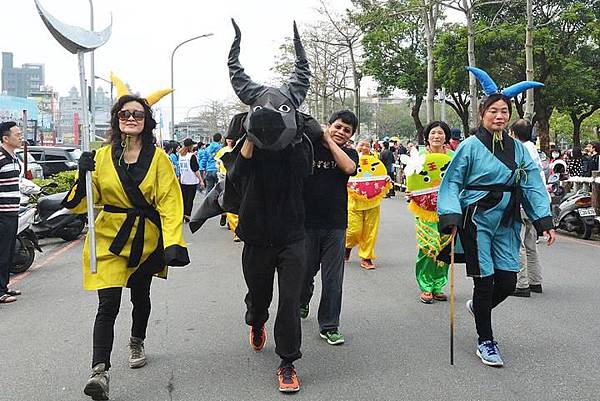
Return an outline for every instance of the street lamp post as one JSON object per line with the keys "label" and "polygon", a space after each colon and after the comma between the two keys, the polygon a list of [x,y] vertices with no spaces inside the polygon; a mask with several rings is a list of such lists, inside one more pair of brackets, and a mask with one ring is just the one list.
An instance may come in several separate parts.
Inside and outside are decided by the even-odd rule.
{"label": "street lamp post", "polygon": [[204,107],[204,105],[197,105],[189,108],[186,114],[187,128],[187,133],[189,137],[189,132],[190,128],[189,119],[190,112],[191,110],[199,108]]}
{"label": "street lamp post", "polygon": [[114,86],[113,82],[102,77],[98,76],[95,75],[94,78],[97,79],[98,79],[107,83],[110,84],[110,90],[111,108],[114,103],[113,94],[113,90]]}
{"label": "street lamp post", "polygon": [[[177,49],[183,45],[191,41],[202,38],[212,36],[213,34],[212,32],[207,34],[199,35],[200,36],[193,37],[182,42],[177,45],[172,52],[171,57],[171,88],[174,89],[174,56]],[[175,130],[174,125],[175,127],[174,112],[174,92],[171,92],[171,139],[173,139]]]}

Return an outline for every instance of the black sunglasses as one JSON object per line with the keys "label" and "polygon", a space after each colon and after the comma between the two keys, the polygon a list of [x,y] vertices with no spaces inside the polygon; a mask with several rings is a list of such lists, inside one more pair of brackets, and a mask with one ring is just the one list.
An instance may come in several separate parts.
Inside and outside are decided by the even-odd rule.
{"label": "black sunglasses", "polygon": [[137,121],[139,121],[144,120],[145,116],[145,112],[143,111],[136,110],[132,112],[128,110],[122,110],[117,113],[118,118],[123,121],[129,120],[131,116]]}

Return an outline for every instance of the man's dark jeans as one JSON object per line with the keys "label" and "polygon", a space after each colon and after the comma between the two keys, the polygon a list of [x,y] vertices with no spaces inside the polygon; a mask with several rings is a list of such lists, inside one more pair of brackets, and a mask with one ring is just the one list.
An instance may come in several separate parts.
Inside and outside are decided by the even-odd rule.
{"label": "man's dark jeans", "polygon": [[0,296],[5,295],[8,290],[9,278],[10,274],[9,269],[12,263],[15,247],[18,224],[18,215],[10,216],[6,215],[6,213],[0,213],[0,232],[3,234],[0,243]]}
{"label": "man's dark jeans", "polygon": [[306,240],[307,272],[301,296],[301,304],[306,305],[310,303],[314,290],[314,277],[321,268],[322,290],[318,313],[318,321],[321,332],[338,328],[342,302],[342,292],[344,272],[344,263],[345,229],[306,229]]}
{"label": "man's dark jeans", "polygon": [[206,194],[210,193],[210,192],[218,182],[218,175],[216,171],[212,171],[214,172],[206,172],[205,180],[206,190]]}

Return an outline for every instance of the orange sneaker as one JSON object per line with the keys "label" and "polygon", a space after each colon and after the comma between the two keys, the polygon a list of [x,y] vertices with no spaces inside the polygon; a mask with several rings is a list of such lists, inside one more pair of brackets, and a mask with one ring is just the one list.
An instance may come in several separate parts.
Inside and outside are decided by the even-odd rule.
{"label": "orange sneaker", "polygon": [[376,268],[374,264],[372,263],[371,259],[363,259],[361,262],[360,266],[363,268],[368,269],[366,270],[374,269]]}
{"label": "orange sneaker", "polygon": [[448,299],[447,295],[443,293],[435,293],[437,294],[433,294],[433,296],[434,300],[439,301],[447,301]]}
{"label": "orange sneaker", "polygon": [[267,336],[265,326],[264,324],[260,330],[256,333],[254,327],[251,327],[249,338],[250,344],[252,348],[255,352],[259,352],[263,349],[266,343]]}
{"label": "orange sneaker", "polygon": [[300,390],[300,384],[295,369],[292,364],[292,366],[286,366],[277,368],[277,373],[280,392],[296,392]]}
{"label": "orange sneaker", "polygon": [[433,303],[433,299],[434,297],[432,293],[430,292],[421,292],[420,297],[419,297],[422,303],[429,304]]}

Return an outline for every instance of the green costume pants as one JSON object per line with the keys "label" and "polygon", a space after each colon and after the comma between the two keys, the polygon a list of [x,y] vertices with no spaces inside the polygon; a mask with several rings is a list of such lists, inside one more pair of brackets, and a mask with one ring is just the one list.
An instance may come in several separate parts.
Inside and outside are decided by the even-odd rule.
{"label": "green costume pants", "polygon": [[448,281],[448,264],[444,263],[440,266],[434,260],[423,253],[420,249],[417,256],[416,269],[416,276],[417,282],[422,292],[430,292],[434,294],[442,293],[444,287]]}

